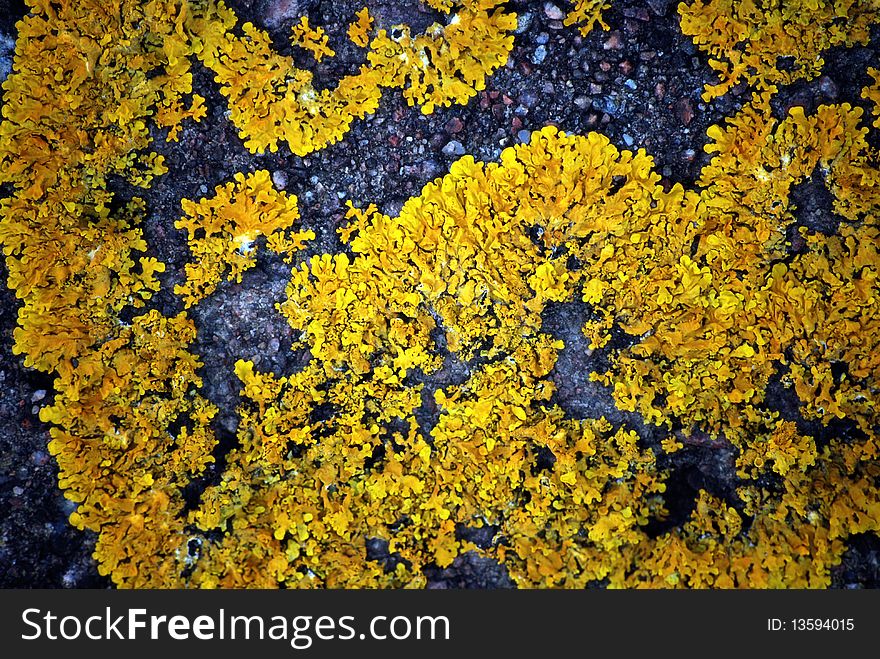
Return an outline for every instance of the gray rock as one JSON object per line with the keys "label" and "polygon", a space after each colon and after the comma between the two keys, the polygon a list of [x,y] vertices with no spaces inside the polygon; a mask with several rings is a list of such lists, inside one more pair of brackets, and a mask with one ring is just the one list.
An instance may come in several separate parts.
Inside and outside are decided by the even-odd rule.
{"label": "gray rock", "polygon": [[603,112],[613,116],[618,112],[619,106],[616,100],[609,96],[605,96],[593,100],[593,106]]}
{"label": "gray rock", "polygon": [[517,26],[513,33],[517,34],[521,34],[527,30],[531,24],[534,16],[533,12],[525,12],[518,15],[517,18]]}
{"label": "gray rock", "polygon": [[534,108],[537,104],[538,98],[537,94],[529,90],[525,90],[520,96],[519,100],[524,107],[529,109]]}
{"label": "gray rock", "polygon": [[547,49],[545,45],[539,45],[535,50],[531,57],[531,62],[537,65],[542,63],[546,59],[547,53]]}
{"label": "gray rock", "polygon": [[665,16],[669,9],[672,0],[647,0],[648,5],[654,13],[658,16]]}
{"label": "gray rock", "polygon": [[284,190],[288,183],[288,178],[287,173],[281,170],[277,170],[272,173],[272,181],[275,187],[279,190]]}
{"label": "gray rock", "polygon": [[262,0],[258,8],[267,27],[271,29],[277,28],[286,23],[291,23],[297,20],[309,10],[318,4],[318,0]]}
{"label": "gray rock", "polygon": [[421,172],[424,177],[428,179],[434,179],[442,173],[443,169],[435,159],[427,158],[421,164]]}
{"label": "gray rock", "polygon": [[838,95],[838,88],[834,81],[829,76],[822,76],[819,80],[819,88],[822,93],[832,99],[836,99]]}
{"label": "gray rock", "polygon": [[13,59],[15,44],[13,37],[0,32],[0,82],[4,81],[12,71]]}
{"label": "gray rock", "polygon": [[442,151],[444,155],[451,156],[460,156],[465,154],[465,150],[463,145],[458,141],[454,140],[449,142],[443,147]]}
{"label": "gray rock", "polygon": [[544,12],[547,17],[552,20],[561,20],[565,17],[565,13],[556,5],[550,2],[544,2]]}

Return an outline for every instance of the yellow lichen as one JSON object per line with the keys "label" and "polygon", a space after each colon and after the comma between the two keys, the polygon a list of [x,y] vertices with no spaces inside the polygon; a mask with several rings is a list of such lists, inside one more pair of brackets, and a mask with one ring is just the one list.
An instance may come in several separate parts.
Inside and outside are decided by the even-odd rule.
{"label": "yellow lichen", "polygon": [[420,105],[423,113],[431,114],[435,107],[465,102],[484,88],[486,76],[506,62],[513,45],[513,38],[510,33],[516,28],[516,16],[501,9],[490,10],[504,3],[500,0],[466,0],[445,26],[434,24],[421,35],[412,36],[407,26],[398,26],[389,32],[381,29],[371,43],[368,59],[373,69],[380,74],[383,86],[402,88],[404,96],[411,105]]}
{"label": "yellow lichen", "polygon": [[[229,103],[230,116],[251,152],[276,151],[280,142],[285,142],[294,154],[305,155],[340,140],[349,129],[351,122],[375,111],[384,87],[402,88],[409,104],[420,104],[424,113],[432,113],[434,106],[465,102],[484,86],[485,77],[505,63],[513,44],[510,34],[516,26],[516,16],[501,9],[489,10],[501,4],[501,0],[464,0],[455,4],[458,11],[446,26],[432,24],[424,34],[412,37],[408,26],[396,26],[390,33],[382,28],[368,45],[367,63],[356,73],[341,79],[335,89],[315,89],[310,71],[296,68],[291,60],[274,52],[269,35],[248,22],[241,25],[242,38],[233,33],[238,17],[222,3],[201,2],[188,26],[192,34],[192,50],[213,73]],[[319,49],[320,56],[333,54],[323,45],[327,35],[313,36],[303,42]],[[365,31],[354,35],[363,43]]]}
{"label": "yellow lichen", "polygon": [[[709,64],[721,77],[720,84],[707,86],[703,94],[704,101],[719,96],[741,81],[766,89],[772,85],[787,84],[800,79],[811,79],[819,75],[823,65],[822,52],[833,46],[868,43],[870,25],[878,20],[880,10],[874,0],[695,0],[679,4],[682,31],[693,39],[695,44],[710,56]],[[793,60],[783,64],[782,59]]]}
{"label": "yellow lichen", "polygon": [[573,25],[577,25],[581,34],[585,36],[594,29],[597,24],[606,30],[609,28],[602,18],[602,12],[606,11],[611,6],[608,0],[572,0],[573,7],[565,17],[564,24],[568,26]]}
{"label": "yellow lichen", "polygon": [[[19,22],[14,73],[4,83],[4,119],[0,136],[0,180],[14,185],[15,195],[2,201],[0,236],[9,270],[8,284],[22,301],[13,351],[25,355],[25,364],[49,371],[68,372],[74,361],[116,328],[118,315],[125,308],[140,308],[159,286],[154,276],[165,268],[153,258],[137,256],[148,248],[138,227],[144,206],[137,197],[118,211],[110,211],[114,196],[105,189],[108,177],[118,175],[137,185],[148,185],[152,177],[166,171],[161,157],[148,152],[150,114],[164,128],[189,114],[173,112],[192,91],[188,60],[177,56],[185,12],[178,2],[154,0],[148,3],[122,2],[113,7],[98,3],[32,3],[32,13]],[[198,119],[200,100],[194,96],[192,117]],[[139,53],[132,63],[131,52]]]}
{"label": "yellow lichen", "polygon": [[[55,399],[42,410],[65,494],[78,505],[70,522],[96,532],[98,568],[118,585],[139,587],[222,586],[423,586],[427,566],[447,567],[467,550],[499,560],[523,587],[741,587],[826,587],[851,535],[880,531],[877,384],[880,380],[880,212],[880,154],[870,146],[861,110],[842,103],[775,117],[769,104],[775,83],[814,74],[812,58],[828,45],[859,41],[870,14],[853,15],[845,30],[823,2],[783,3],[759,13],[755,3],[683,6],[690,30],[696,15],[719,15],[713,58],[728,51],[730,15],[752,26],[722,85],[743,76],[760,89],[736,115],[708,130],[710,159],[694,187],[663,186],[648,154],[618,149],[602,134],[569,135],[549,126],[487,165],[465,156],[393,216],[349,203],[341,253],[319,253],[292,269],[281,311],[308,360],[298,371],[276,377],[241,359],[233,368],[242,392],[236,443],[202,493],[188,489],[215,459],[211,421],[218,410],[201,395],[193,321],[146,310],[164,265],[151,255],[139,227],[145,202],[116,203],[106,184],[112,175],[144,187],[167,170],[161,157],[149,151],[151,125],[176,140],[181,121],[204,115],[203,100],[192,93],[188,56],[196,55],[214,72],[230,105],[230,117],[255,152],[284,143],[303,155],[342,137],[352,118],[374,110],[383,86],[397,87],[424,110],[467,99],[509,53],[513,18],[496,0],[430,1],[450,19],[419,36],[380,30],[368,44],[368,64],[333,91],[314,91],[310,75],[273,51],[267,34],[238,20],[223,4],[175,2],[34,2],[20,27],[14,73],[8,78],[0,143],[1,180],[14,190],[2,203],[0,234],[12,287],[22,302],[13,348],[28,364],[55,376]],[[295,197],[275,190],[262,169],[218,187],[213,198],[182,202],[193,259],[177,292],[188,306],[252,265],[257,236],[290,260],[312,234],[290,232],[298,216]],[[604,350],[592,379],[607,384],[617,406],[671,432],[651,446],[624,424],[568,417],[556,401],[559,351],[572,350],[543,326],[551,304],[579,307],[591,350]],[[664,528],[667,466],[699,442],[731,451],[730,491],[700,490],[687,522]],[[841,227],[831,236],[799,226],[792,190],[810,177],[824,180]],[[792,53],[810,62],[794,73],[780,70],[768,34],[804,35],[797,8],[832,25],[824,37],[810,32]],[[775,378],[798,402],[798,420],[782,416],[767,390]],[[466,530],[491,527],[491,541],[476,547]],[[385,563],[367,559],[371,541],[387,543]]]}
{"label": "yellow lichen", "polygon": [[366,6],[356,13],[356,20],[349,25],[347,33],[350,40],[356,45],[360,47],[365,48],[369,45],[371,33],[374,21]]}
{"label": "yellow lichen", "polygon": [[328,46],[329,37],[321,27],[311,27],[306,16],[302,16],[299,23],[295,24],[291,29],[291,43],[304,49],[310,52],[318,63],[326,56],[331,57],[335,56],[335,52]]}
{"label": "yellow lichen", "polygon": [[235,175],[235,181],[216,187],[214,197],[195,202],[183,198],[181,203],[185,216],[174,223],[176,227],[187,231],[189,248],[193,258],[185,267],[187,281],[173,290],[184,299],[186,307],[190,307],[214,291],[222,279],[241,282],[242,273],[256,264],[255,255],[258,237],[265,236],[267,246],[275,252],[286,254],[288,259],[316,234],[311,231],[290,233],[291,226],[299,217],[296,197],[274,190],[268,170],[260,170],[247,176],[240,173]]}

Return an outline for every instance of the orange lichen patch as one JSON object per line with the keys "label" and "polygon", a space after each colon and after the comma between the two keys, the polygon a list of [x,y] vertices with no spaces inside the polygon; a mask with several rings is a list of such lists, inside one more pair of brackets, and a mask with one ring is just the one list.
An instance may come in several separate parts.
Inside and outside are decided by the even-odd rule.
{"label": "orange lichen patch", "polygon": [[347,32],[349,39],[356,45],[365,49],[369,44],[370,40],[370,35],[372,31],[374,20],[370,14],[368,8],[365,7],[356,13],[356,20],[349,25]]}
{"label": "orange lichen patch", "polygon": [[[293,269],[280,311],[311,358],[299,371],[280,377],[237,361],[242,400],[237,438],[223,469],[200,494],[192,483],[214,460],[213,405],[200,396],[194,325],[184,316],[139,311],[158,288],[163,265],[150,255],[138,225],[145,208],[138,198],[117,210],[105,181],[113,174],[145,187],[166,168],[149,148],[149,121],[176,137],[174,121],[202,114],[191,88],[187,56],[196,53],[213,69],[230,101],[233,120],[256,152],[284,141],[303,154],[342,137],[351,119],[375,108],[381,85],[404,87],[409,101],[428,107],[464,99],[505,56],[512,19],[496,0],[430,1],[450,19],[420,37],[376,35],[362,72],[321,93],[249,23],[233,34],[236,17],[219,3],[124,2],[110,11],[98,2],[37,3],[23,22],[0,131],[1,181],[13,184],[13,196],[3,201],[0,234],[13,287],[23,303],[14,344],[29,364],[56,375],[56,399],[42,411],[67,496],[79,504],[70,522],[96,531],[98,568],[122,586],[422,586],[427,566],[448,566],[466,550],[499,559],[519,585],[580,587],[600,579],[612,586],[762,587],[826,585],[850,535],[880,531],[877,384],[880,380],[879,253],[880,155],[868,145],[861,111],[844,103],[774,119],[768,87],[725,124],[709,129],[711,159],[693,190],[663,187],[648,154],[619,150],[601,135],[574,136],[546,127],[490,165],[464,157],[391,216],[349,204],[345,254],[319,254]],[[206,267],[188,267],[183,301],[192,305],[226,275],[236,277],[253,264],[250,247],[258,234],[291,260],[309,234],[289,232],[297,216],[295,198],[273,190],[266,171],[218,187],[212,199],[183,203],[193,254]],[[591,377],[608,385],[619,408],[639,412],[654,425],[684,428],[652,449],[633,432],[599,419],[568,419],[553,399],[560,342],[542,327],[550,302],[584,304],[583,330],[608,367]],[[701,436],[732,446],[737,455],[737,493],[700,492],[688,523],[658,533],[649,523],[664,518],[664,478],[654,451],[671,464]],[[786,242],[797,220],[791,189],[816,173],[826,182],[842,226],[830,237],[800,227],[798,250]],[[811,422],[849,421],[845,434],[815,439],[769,406],[767,387],[777,372]],[[494,540],[479,548],[467,541],[465,529],[497,528]],[[453,363],[464,377],[425,386]],[[388,545],[384,563],[367,559],[370,542]],[[769,25],[787,12],[790,3],[761,17]]]}
{"label": "orange lichen patch", "polygon": [[[710,56],[709,64],[718,73],[721,80],[718,85],[708,85],[702,95],[706,101],[725,93],[740,81],[766,89],[772,85],[787,84],[800,79],[811,79],[819,75],[824,63],[821,54],[830,47],[841,45],[867,44],[869,37],[869,26],[880,18],[880,10],[874,0],[751,0],[744,2],[737,0],[696,0],[679,4],[682,31],[693,39],[695,44]],[[784,58],[793,60],[783,67]]]}
{"label": "orange lichen patch", "polygon": [[816,444],[812,437],[799,434],[795,423],[780,421],[769,435],[759,438],[749,444],[741,453],[738,459],[739,472],[742,477],[757,478],[767,466],[784,478],[793,467],[802,473],[815,464],[817,456]]}
{"label": "orange lichen patch", "polygon": [[581,35],[585,36],[591,32],[598,23],[605,30],[609,29],[607,24],[602,20],[602,12],[606,11],[611,6],[608,0],[573,0],[570,4],[574,5],[563,21],[566,26],[577,25]]}
{"label": "orange lichen patch", "polygon": [[[747,588],[822,587],[828,583],[830,566],[839,559],[844,545],[839,541],[831,539],[827,530],[820,525],[782,522],[769,516],[760,516],[746,528],[742,515],[727,503],[702,490],[688,524],[650,543],[643,543],[633,555],[634,571],[619,585],[640,588]],[[776,507],[768,502],[760,513],[769,514]]]}
{"label": "orange lichen patch", "polygon": [[[555,341],[543,336],[536,347],[524,343],[506,363],[479,368],[467,383],[435,393],[441,417],[428,438],[418,431],[414,412],[421,403],[419,388],[384,378],[381,365],[365,375],[339,368],[329,371],[317,359],[298,374],[282,378],[255,372],[250,361],[235,366],[249,404],[243,408],[239,448],[231,454],[223,483],[208,490],[192,520],[202,529],[235,528],[236,535],[211,548],[212,554],[197,563],[192,582],[199,585],[374,586],[422,586],[422,568],[428,564],[447,565],[460,553],[476,547],[456,536],[459,526],[497,525],[510,546],[486,551],[506,562],[521,585],[577,585],[605,577],[615,566],[615,553],[646,538],[640,528],[662,508],[658,495],[664,490],[651,453],[638,447],[635,433],[615,430],[604,421],[564,421],[560,410],[547,402],[553,387],[544,379],[555,360]],[[363,562],[363,548],[368,539],[386,541],[397,566],[389,571]],[[537,473],[532,466],[541,452],[554,456],[554,462]],[[315,422],[315,409],[331,406],[338,411],[332,418]],[[240,569],[255,559],[270,569]]]}
{"label": "orange lichen patch", "polygon": [[873,84],[866,86],[862,91],[862,97],[872,102],[874,106],[873,111],[875,118],[873,125],[876,128],[880,128],[880,69],[873,68],[869,68],[868,73],[873,79]]}
{"label": "orange lichen patch", "polygon": [[308,17],[302,16],[299,23],[295,24],[291,29],[291,43],[304,49],[310,52],[318,63],[326,56],[331,57],[335,56],[335,52],[328,46],[329,37],[321,27],[313,27],[309,24]]}
{"label": "orange lichen patch", "polygon": [[240,282],[242,273],[254,266],[257,238],[265,236],[267,246],[275,252],[285,254],[288,260],[292,259],[295,252],[301,250],[306,240],[315,239],[314,231],[290,232],[291,227],[299,217],[297,198],[275,190],[268,171],[260,170],[247,176],[240,173],[235,175],[235,181],[217,187],[213,197],[195,202],[184,198],[181,203],[186,215],[174,223],[177,228],[187,230],[189,247],[193,258],[185,267],[187,280],[184,284],[175,286],[175,293],[183,297],[186,307],[190,307],[214,291],[223,279]]}
{"label": "orange lichen patch", "polygon": [[404,96],[411,105],[420,105],[423,114],[431,114],[436,107],[464,103],[485,87],[486,76],[506,62],[513,45],[512,31],[516,28],[516,15],[497,9],[491,13],[487,10],[502,4],[501,0],[482,0],[478,1],[465,1],[444,27],[435,23],[421,35],[412,36],[407,26],[398,26],[392,35],[381,29],[370,45],[368,60],[373,68],[380,73],[383,86],[402,88]]}
{"label": "orange lichen patch", "polygon": [[293,328],[303,331],[311,354],[320,359],[328,369],[350,369],[358,374],[371,371],[371,363],[381,365],[384,379],[397,382],[415,368],[431,371],[438,367],[438,360],[432,353],[433,342],[429,334],[436,326],[417,293],[407,293],[379,268],[365,263],[363,259],[351,260],[344,254],[333,256],[323,255],[294,273],[288,288],[288,299],[279,307]]}
{"label": "orange lichen patch", "polygon": [[[428,445],[414,430],[396,432],[386,425],[392,419],[408,415],[419,403],[418,392],[342,372],[329,379],[317,360],[298,373],[284,378],[255,372],[250,362],[240,362],[235,366],[249,404],[241,411],[238,447],[228,456],[228,466],[219,485],[207,489],[191,521],[206,532],[219,528],[235,529],[219,543],[205,543],[203,556],[196,564],[190,583],[201,586],[264,586],[317,587],[417,585],[424,582],[419,572],[400,569],[386,573],[381,564],[364,561],[365,539],[383,537],[399,516],[418,510],[428,466],[420,461],[408,462]],[[317,411],[345,402],[332,418],[321,418]]]}
{"label": "orange lichen patch", "polygon": [[158,126],[170,128],[165,139],[171,142],[177,141],[184,119],[191,119],[198,121],[206,116],[207,109],[204,103],[205,99],[197,94],[192,94],[193,99],[190,108],[184,108],[180,101],[175,101],[157,109],[155,115],[155,120]]}
{"label": "orange lichen patch", "polygon": [[70,522],[99,532],[96,551],[101,571],[120,583],[143,586],[170,586],[179,576],[185,547],[180,490],[211,461],[214,439],[208,423],[216,410],[196,393],[198,362],[187,350],[195,331],[185,317],[165,318],[153,310],[124,324],[120,315],[142,307],[159,285],[156,276],[165,266],[152,257],[138,256],[148,249],[138,226],[145,207],[137,197],[120,210],[111,211],[113,195],[106,190],[107,177],[117,174],[142,187],[165,170],[160,157],[148,152],[150,120],[175,134],[178,120],[202,115],[199,97],[193,96],[192,111],[181,110],[192,88],[187,59],[178,56],[186,10],[179,2],[122,2],[112,7],[103,2],[31,3],[31,14],[20,22],[13,74],[4,82],[5,98],[0,147],[3,181],[14,184],[15,195],[3,200],[0,231],[10,275],[8,281],[22,301],[14,351],[26,354],[25,363],[56,375],[54,404],[41,410],[41,418],[53,424],[50,450],[58,460],[60,485],[78,506]]}
{"label": "orange lichen patch", "polygon": [[[871,438],[868,458],[876,459],[880,410],[877,405],[876,379],[880,374],[880,362],[877,358],[877,334],[880,329],[880,314],[877,303],[880,229],[875,211],[857,226],[842,225],[839,235],[829,237],[807,236],[812,250],[796,262],[783,281],[774,286],[779,295],[802,299],[805,306],[789,316],[794,337],[791,369],[787,378],[804,404],[803,414],[827,424],[834,419],[848,418],[856,421],[861,430]],[[880,207],[880,198],[875,193],[874,208]],[[844,372],[835,376],[834,368],[839,368]]]}
{"label": "orange lichen patch", "polygon": [[[444,411],[432,433],[439,493],[453,518],[470,526],[495,525],[507,542],[490,552],[506,565],[513,579],[522,587],[580,587],[622,571],[625,556],[647,537],[643,528],[650,518],[663,515],[661,494],[665,489],[661,475],[656,471],[653,454],[639,446],[635,432],[614,428],[604,420],[564,420],[560,409],[547,402],[554,388],[544,379],[554,363],[559,342],[543,335],[536,342],[520,346],[507,363],[486,366],[460,387],[438,392],[437,398]],[[448,564],[462,548],[451,537],[435,559],[440,566]],[[542,464],[540,456],[551,456],[551,461]]]}
{"label": "orange lichen patch", "polygon": [[[446,26],[434,24],[422,35],[411,37],[408,26],[396,26],[393,38],[383,29],[369,42],[368,62],[357,73],[343,78],[334,89],[316,89],[312,84],[312,72],[294,67],[292,60],[275,53],[268,35],[248,22],[241,25],[242,38],[231,32],[238,19],[222,2],[201,2],[188,26],[193,35],[192,50],[207,67],[211,69],[230,105],[230,117],[245,141],[245,146],[253,152],[276,151],[280,142],[285,142],[294,154],[305,155],[340,140],[349,129],[351,122],[375,111],[384,87],[402,88],[409,104],[420,104],[424,113],[432,113],[434,106],[465,102],[484,86],[486,76],[505,63],[512,46],[512,32],[516,25],[515,15],[496,8],[501,0],[463,0]],[[293,31],[304,34],[300,44],[314,49],[317,58],[333,54],[326,46],[326,37],[301,24]],[[359,19],[354,38],[360,46],[367,39],[368,17]]]}
{"label": "orange lichen patch", "polygon": [[[797,436],[788,423],[773,433],[772,445],[785,436],[783,454],[792,454],[790,440],[804,444],[806,455],[811,455],[810,461],[785,471],[781,492],[772,492],[752,484],[741,487],[737,494],[746,504],[741,513],[706,492],[702,492],[690,520],[682,529],[639,547],[634,557],[635,570],[622,585],[639,587],[722,588],[741,588],[824,587],[829,583],[829,569],[838,563],[845,548],[843,539],[855,533],[876,532],[880,525],[880,503],[877,499],[876,482],[880,469],[876,463],[861,463],[853,469],[846,468],[840,461],[842,445],[835,441],[817,456],[811,439]],[[750,525],[744,525],[744,515],[754,518]],[[776,452],[773,460],[778,460],[781,454]]]}
{"label": "orange lichen patch", "polygon": [[[864,357],[876,313],[868,301],[872,298],[873,275],[860,279],[846,260],[835,260],[847,270],[838,281],[865,288],[859,325],[835,324],[835,300],[834,283],[800,271],[821,255],[813,250],[785,265],[788,259],[784,231],[794,220],[788,199],[791,187],[818,167],[827,168],[829,184],[842,210],[854,217],[862,210],[852,207],[850,184],[859,184],[859,200],[870,199],[878,173],[870,165],[863,131],[856,128],[861,112],[846,105],[823,107],[811,118],[796,109],[781,123],[772,118],[764,99],[756,99],[724,128],[711,128],[708,150],[717,154],[700,175],[704,188],[695,204],[675,214],[685,222],[669,241],[653,238],[665,225],[657,222],[631,228],[632,245],[621,240],[606,247],[615,254],[613,266],[593,275],[609,290],[604,301],[627,332],[643,337],[632,349],[620,353],[611,372],[599,378],[613,387],[619,406],[639,411],[650,419],[667,422],[674,416],[689,425],[724,433],[734,441],[748,424],[772,421],[762,404],[765,388],[779,361],[787,364],[786,348],[796,348],[792,373],[801,374],[800,360],[806,360],[807,374],[832,359],[853,360],[870,379],[872,371]],[[648,273],[619,272],[622,264],[637,264],[640,253]],[[872,261],[871,239],[861,246],[860,263]],[[812,243],[833,246],[839,239],[811,236]],[[817,335],[820,317],[829,334],[827,344]],[[835,357],[829,346],[838,344],[847,356]],[[842,230],[869,234],[874,230],[867,226]],[[844,285],[839,294],[853,300]],[[822,268],[834,269],[827,257]],[[852,399],[866,394],[853,390]]]}
{"label": "orange lichen patch", "polygon": [[336,90],[316,90],[312,85],[312,72],[294,67],[291,59],[277,54],[273,49],[268,34],[247,22],[240,26],[242,38],[233,34],[232,29],[238,22],[233,12],[221,4],[208,3],[204,9],[196,13],[191,25],[194,51],[202,62],[211,69],[229,103],[230,119],[238,128],[247,148],[254,152],[277,151],[279,141],[285,142],[296,155],[304,155],[339,140],[347,131],[353,118],[374,111],[381,95],[378,78],[363,67],[361,72],[343,80]]}
{"label": "orange lichen patch", "polygon": [[110,575],[115,582],[142,587],[172,586],[177,582],[186,550],[181,490],[213,460],[211,452],[216,442],[209,424],[217,409],[194,391],[202,384],[195,371],[202,364],[187,350],[195,337],[195,326],[182,315],[167,319],[154,310],[135,318],[130,327],[121,328],[97,349],[81,357],[73,370],[55,380],[56,396],[53,404],[42,409],[39,418],[53,424],[49,449],[59,462],[59,482],[67,497],[79,504],[70,519],[75,526],[100,532],[95,552],[101,574]]}
{"label": "orange lichen patch", "polygon": [[176,2],[155,0],[149,3],[123,2],[113,7],[100,3],[31,3],[32,13],[20,22],[13,74],[4,82],[4,119],[0,136],[0,181],[14,184],[15,196],[3,200],[0,236],[9,270],[8,284],[23,301],[13,351],[25,355],[25,363],[43,370],[68,372],[73,361],[115,329],[119,312],[126,307],[141,307],[159,286],[154,274],[165,268],[154,259],[137,255],[147,249],[138,226],[144,205],[137,197],[119,211],[111,212],[113,197],[106,189],[107,176],[119,175],[134,184],[145,186],[165,169],[161,156],[144,152],[150,141],[148,123],[152,114],[159,125],[176,130],[171,123],[187,116],[200,117],[200,100],[193,96],[192,111],[178,112],[192,89],[188,61],[177,57],[180,41],[179,28],[185,20],[185,8]]}

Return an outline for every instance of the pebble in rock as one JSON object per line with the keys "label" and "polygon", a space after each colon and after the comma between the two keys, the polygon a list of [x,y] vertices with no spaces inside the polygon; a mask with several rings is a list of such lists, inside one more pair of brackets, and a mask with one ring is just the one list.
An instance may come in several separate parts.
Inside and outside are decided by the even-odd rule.
{"label": "pebble in rock", "polygon": [[549,2],[544,2],[544,12],[547,17],[552,20],[562,20],[566,14],[562,11],[559,7],[553,3]]}
{"label": "pebble in rock", "polygon": [[458,141],[454,140],[449,142],[443,147],[442,151],[444,155],[451,156],[459,156],[464,155],[465,151],[464,146]]}
{"label": "pebble in rock", "polygon": [[528,144],[530,141],[531,132],[527,130],[523,129],[518,132],[517,135],[518,139],[524,144]]}
{"label": "pebble in rock", "polygon": [[546,59],[547,53],[547,49],[545,45],[539,45],[535,50],[531,57],[532,64],[540,64]]}
{"label": "pebble in rock", "polygon": [[836,99],[838,95],[838,88],[834,81],[829,76],[822,76],[819,80],[819,88],[821,92],[832,99]]}
{"label": "pebble in rock", "polygon": [[464,123],[459,117],[454,117],[445,124],[445,129],[448,133],[452,134],[456,134],[462,131],[464,127]]}
{"label": "pebble in rock", "polygon": [[612,32],[610,36],[603,44],[603,50],[619,50],[622,46],[622,42],[620,36],[617,32]]}
{"label": "pebble in rock", "polygon": [[524,12],[524,13],[517,15],[517,27],[514,32],[517,34],[521,34],[526,31],[529,27],[532,21],[533,17],[533,13],[529,12]]}
{"label": "pebble in rock", "polygon": [[527,90],[522,93],[519,100],[524,107],[528,108],[532,108],[536,106],[538,101],[538,96],[533,92]]}
{"label": "pebble in rock", "polygon": [[284,190],[288,183],[288,177],[285,171],[277,170],[272,173],[272,181],[275,187],[279,190]]}
{"label": "pebble in rock", "polygon": [[618,110],[618,105],[616,101],[609,96],[606,96],[593,100],[594,107],[610,115],[614,115]]}

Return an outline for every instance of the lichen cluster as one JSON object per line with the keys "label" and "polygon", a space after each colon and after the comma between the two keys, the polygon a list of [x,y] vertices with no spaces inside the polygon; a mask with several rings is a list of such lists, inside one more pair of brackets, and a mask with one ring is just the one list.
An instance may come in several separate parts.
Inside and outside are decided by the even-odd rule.
{"label": "lichen cluster", "polygon": [[[277,151],[279,143],[286,143],[292,153],[303,156],[339,141],[348,131],[353,120],[375,112],[384,88],[401,89],[410,105],[418,105],[429,115],[435,107],[463,103],[485,87],[485,78],[504,63],[512,47],[516,16],[499,7],[503,0],[463,0],[459,2],[426,2],[451,16],[445,26],[435,22],[423,34],[413,35],[406,24],[377,30],[371,38],[373,22],[366,7],[356,15],[349,31],[353,44],[367,48],[366,59],[357,73],[342,78],[334,89],[314,88],[312,71],[295,67],[292,59],[275,53],[267,33],[248,22],[240,25],[234,13],[221,2],[201,0],[190,4],[190,17],[186,25],[189,51],[211,70],[229,102],[230,118],[251,152]],[[322,29],[310,27],[305,16],[292,30],[292,43],[310,51],[318,61],[334,54]]]}
{"label": "lichen cluster", "polygon": [[822,53],[832,46],[866,44],[869,38],[869,27],[880,19],[880,7],[875,0],[696,0],[679,5],[682,31],[693,39],[694,43],[710,56],[709,63],[722,80],[716,85],[707,85],[703,95],[704,100],[709,100],[725,93],[741,81],[765,89],[803,79],[809,80],[819,76],[824,63]]}
{"label": "lichen cluster", "polygon": [[[22,302],[14,349],[31,366],[55,375],[55,400],[43,409],[65,494],[79,505],[70,522],[96,532],[98,568],[120,586],[421,587],[427,566],[447,566],[468,550],[499,560],[519,586],[708,587],[827,586],[851,535],[880,531],[878,384],[880,380],[880,155],[867,138],[870,119],[846,102],[775,116],[770,103],[776,85],[816,74],[816,55],[830,45],[863,42],[874,10],[849,3],[682,4],[683,27],[714,59],[725,89],[742,79],[756,87],[752,100],[724,124],[708,129],[710,161],[694,188],[664,187],[649,154],[619,149],[601,134],[568,135],[549,126],[487,165],[465,156],[393,216],[349,203],[342,251],[298,258],[313,234],[293,230],[299,216],[296,197],[274,189],[268,172],[241,173],[199,202],[184,200],[176,228],[186,231],[193,258],[175,292],[188,308],[254,264],[254,250],[264,245],[292,263],[285,300],[277,306],[310,359],[294,374],[264,373],[242,359],[234,365],[242,396],[237,439],[215,480],[193,488],[215,457],[214,406],[201,395],[195,326],[185,312],[169,317],[147,309],[165,266],[149,253],[140,228],[143,200],[118,208],[107,185],[113,175],[145,187],[166,168],[150,149],[150,126],[175,140],[184,122],[205,116],[204,99],[192,93],[191,58],[211,68],[229,104],[230,117],[249,149],[309,153],[342,138],[353,120],[375,110],[384,88],[395,88],[425,112],[470,98],[511,49],[515,18],[497,0],[428,1],[450,19],[414,37],[405,26],[388,33],[364,8],[353,17],[346,35],[366,52],[363,67],[332,90],[316,90],[310,73],[275,52],[267,35],[218,2],[29,2],[32,13],[20,23],[14,73],[7,79],[0,141],[1,179],[15,189],[2,203],[0,234],[12,287]],[[608,387],[619,409],[637,413],[667,436],[656,444],[603,418],[571,418],[556,401],[557,359],[567,345],[543,327],[549,304],[582,308],[582,331],[605,366],[590,377]],[[700,491],[685,522],[668,524],[667,485],[676,453],[706,438],[735,454],[736,492]],[[792,190],[818,174],[831,194],[840,229],[828,236],[798,225]],[[325,31],[303,19],[291,31],[294,42],[318,58],[333,56]],[[802,421],[782,414],[767,391],[775,381],[797,399]],[[591,28],[605,4],[579,1],[565,22]],[[801,69],[780,72],[778,57],[793,54]],[[877,71],[862,95],[877,108]],[[474,530],[487,528],[492,541],[475,544]],[[388,547],[379,561],[367,557],[375,543]],[[467,374],[450,384],[450,370]]]}
{"label": "lichen cluster", "polygon": [[187,229],[189,249],[194,259],[184,267],[188,281],[175,287],[175,293],[183,298],[185,305],[189,307],[211,294],[222,279],[241,281],[242,273],[256,265],[255,255],[258,237],[265,236],[267,247],[291,261],[295,253],[303,248],[304,242],[316,238],[313,231],[291,233],[290,229],[299,216],[296,197],[275,190],[268,171],[260,170],[251,175],[235,174],[235,181],[217,187],[215,196],[196,203],[185,198],[180,202],[186,215],[174,223],[177,229]]}
{"label": "lichen cluster", "polygon": [[610,7],[608,0],[572,0],[573,6],[565,17],[563,21],[565,25],[577,25],[581,34],[585,36],[591,32],[596,25],[599,25],[605,29],[609,29],[607,25],[603,20],[601,14]]}
{"label": "lichen cluster", "polygon": [[873,80],[873,84],[865,87],[862,93],[862,97],[872,102],[873,104],[875,121],[872,125],[876,128],[880,128],[880,70],[872,67],[867,71]]}
{"label": "lichen cluster", "polygon": [[192,93],[188,61],[179,57],[185,8],[176,2],[124,0],[116,5],[101,2],[33,3],[31,15],[19,22],[14,74],[5,81],[0,157],[2,181],[14,185],[15,194],[2,200],[0,234],[9,273],[8,283],[22,301],[13,349],[28,365],[56,375],[54,404],[41,410],[41,418],[53,424],[49,449],[59,462],[59,482],[69,499],[80,504],[70,520],[75,526],[99,531],[96,551],[102,570],[120,584],[173,583],[180,570],[166,559],[187,552],[181,489],[211,462],[215,441],[209,422],[217,410],[198,393],[200,360],[188,350],[196,335],[193,323],[183,315],[167,318],[151,310],[126,323],[123,314],[140,311],[159,287],[156,276],[165,266],[145,254],[147,246],[139,226],[145,208],[140,198],[115,211],[106,181],[114,175],[143,186],[165,170],[162,159],[149,151],[149,123],[175,130],[175,121],[202,116],[203,100]]}

